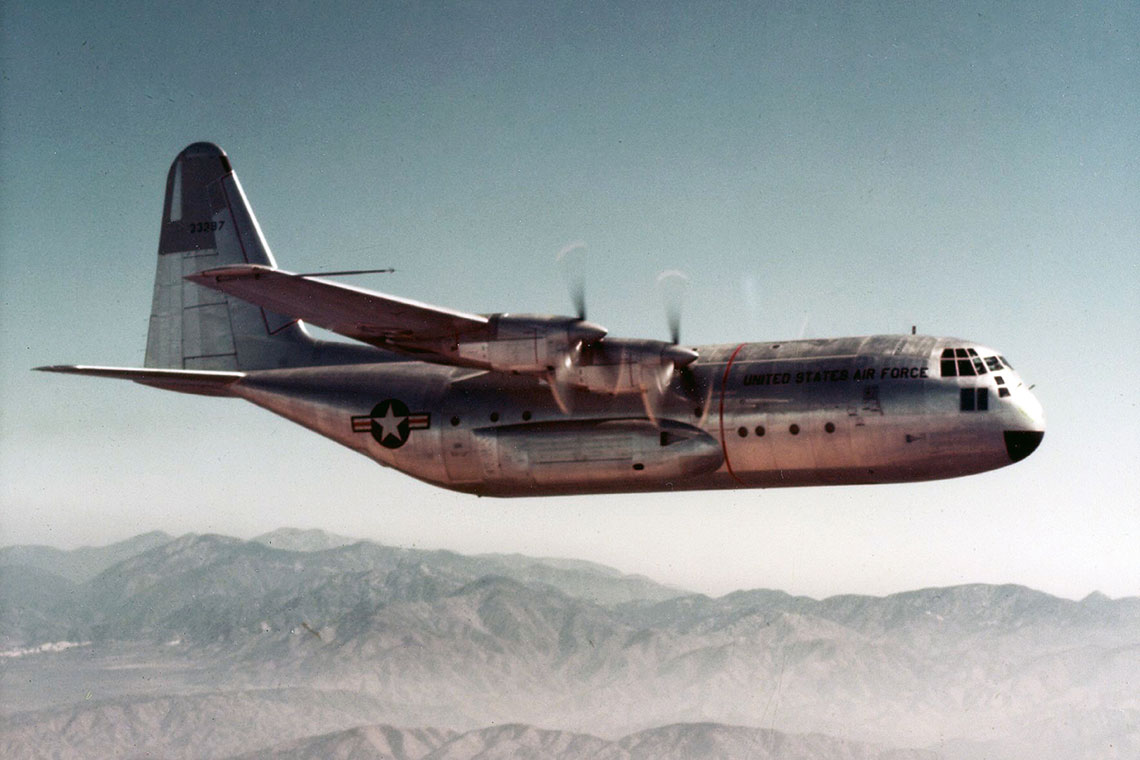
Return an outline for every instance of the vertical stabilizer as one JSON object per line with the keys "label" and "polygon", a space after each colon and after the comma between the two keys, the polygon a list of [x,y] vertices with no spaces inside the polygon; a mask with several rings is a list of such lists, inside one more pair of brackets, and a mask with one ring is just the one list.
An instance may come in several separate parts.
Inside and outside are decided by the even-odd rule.
{"label": "vertical stabilizer", "polygon": [[167,180],[154,293],[145,358],[145,367],[199,370],[254,370],[307,364],[313,355],[314,342],[298,322],[275,314],[231,296],[187,282],[183,277],[205,269],[235,264],[276,265],[239,182],[224,151],[210,143],[194,143],[182,151],[173,162]]}

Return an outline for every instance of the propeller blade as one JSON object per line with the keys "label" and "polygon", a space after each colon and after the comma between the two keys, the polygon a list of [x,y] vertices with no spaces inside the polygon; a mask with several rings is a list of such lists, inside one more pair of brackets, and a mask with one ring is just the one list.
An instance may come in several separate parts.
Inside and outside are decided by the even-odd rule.
{"label": "propeller blade", "polygon": [[659,426],[659,416],[657,412],[663,396],[671,381],[675,366],[674,362],[663,356],[659,367],[642,366],[641,398],[648,418],[655,425]]}
{"label": "propeller blade", "polygon": [[572,406],[570,402],[570,389],[568,385],[559,378],[557,370],[546,375],[546,379],[551,391],[553,399],[563,414],[568,415],[572,414]]}
{"label": "propeller blade", "polygon": [[703,390],[697,377],[690,367],[683,367],[679,373],[681,389],[684,394],[689,400],[698,404],[703,408],[707,406],[707,395]]}
{"label": "propeller blade", "polygon": [[563,247],[557,255],[557,260],[562,269],[576,315],[581,320],[586,320],[585,282],[586,246],[584,242],[573,242]]}
{"label": "propeller blade", "polygon": [[653,389],[653,386],[649,386],[642,391],[641,396],[646,415],[650,422],[655,426],[660,427],[656,411],[658,405],[660,400],[660,394]]}
{"label": "propeller blade", "polygon": [[574,367],[579,360],[583,342],[579,340],[568,352],[564,354],[556,365],[553,371],[547,373],[546,378],[555,402],[563,413],[567,415],[571,414],[573,409],[572,398],[572,378]]}
{"label": "propeller blade", "polygon": [[703,425],[709,414],[712,400],[713,386],[710,382],[703,389],[701,383],[696,374],[691,367],[683,367],[679,373],[680,383],[682,391],[687,399],[695,405],[694,409],[698,418],[698,424]]}
{"label": "propeller blade", "polygon": [[678,270],[666,270],[659,274],[656,281],[664,302],[671,343],[676,344],[680,343],[680,328],[682,305],[689,278],[682,272]]}
{"label": "propeller blade", "polygon": [[641,364],[641,397],[648,419],[660,427],[658,411],[678,368],[684,368],[697,358],[696,352],[675,346],[669,346],[663,350],[656,366],[651,363]]}

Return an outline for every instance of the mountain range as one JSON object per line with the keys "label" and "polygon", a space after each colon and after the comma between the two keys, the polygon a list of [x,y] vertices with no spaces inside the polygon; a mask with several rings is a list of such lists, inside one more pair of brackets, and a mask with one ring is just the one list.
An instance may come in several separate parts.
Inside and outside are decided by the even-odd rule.
{"label": "mountain range", "polygon": [[63,552],[45,547],[0,548],[1,754],[34,757],[152,754],[168,757],[392,757],[933,757],[1140,757],[1140,598],[1065,600],[1020,586],[971,585],[919,590],[882,597],[847,595],[818,600],[771,590],[749,590],[711,599],[583,561],[403,549],[312,531],[283,529],[248,541],[223,536],[146,534],[111,546]]}

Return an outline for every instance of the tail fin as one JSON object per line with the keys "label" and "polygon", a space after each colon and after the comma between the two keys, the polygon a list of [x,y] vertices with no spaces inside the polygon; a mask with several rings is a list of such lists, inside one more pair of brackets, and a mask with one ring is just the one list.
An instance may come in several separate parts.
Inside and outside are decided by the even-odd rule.
{"label": "tail fin", "polygon": [[194,143],[182,151],[173,162],[167,180],[153,301],[145,359],[145,367],[227,371],[265,369],[309,363],[314,352],[314,342],[299,323],[222,293],[185,281],[184,276],[206,269],[235,264],[276,265],[226,153],[212,143]]}

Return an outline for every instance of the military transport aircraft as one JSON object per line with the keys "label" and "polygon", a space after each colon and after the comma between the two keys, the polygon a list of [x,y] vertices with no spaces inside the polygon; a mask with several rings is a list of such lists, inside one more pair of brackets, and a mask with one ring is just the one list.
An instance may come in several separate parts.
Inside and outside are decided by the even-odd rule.
{"label": "military transport aircraft", "polygon": [[[1002,355],[972,341],[909,334],[682,347],[674,324],[672,341],[617,338],[587,320],[580,300],[577,316],[465,313],[278,269],[227,156],[217,145],[196,142],[176,156],[168,175],[144,368],[52,365],[41,370],[125,379],[166,390],[246,399],[389,466],[434,485],[479,495],[509,496],[902,482],[954,477],[995,469],[1029,456],[1045,435],[1042,407]],[[316,340],[305,330],[305,321],[351,339],[353,343]]]}

